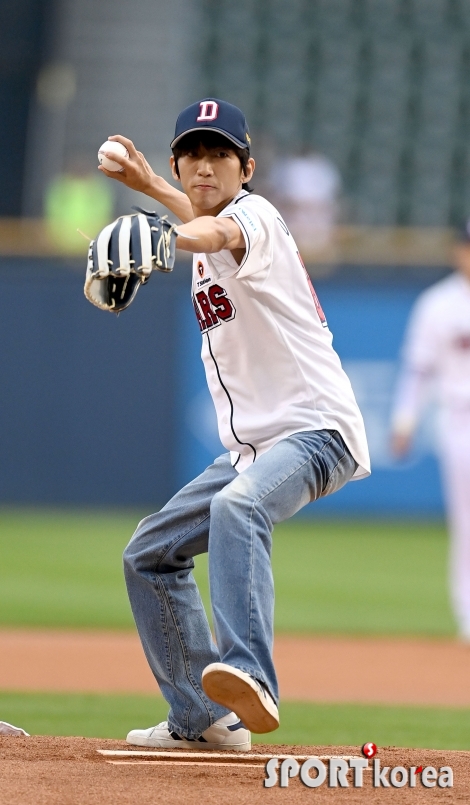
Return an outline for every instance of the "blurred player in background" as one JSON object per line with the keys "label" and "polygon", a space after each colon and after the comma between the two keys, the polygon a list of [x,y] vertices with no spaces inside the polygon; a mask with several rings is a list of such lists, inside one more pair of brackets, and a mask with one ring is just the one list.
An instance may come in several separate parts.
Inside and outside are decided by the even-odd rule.
{"label": "blurred player in background", "polygon": [[283,216],[301,253],[310,256],[322,254],[331,247],[339,213],[339,197],[341,190],[341,177],[337,168],[329,158],[319,152],[310,151],[297,155],[290,155],[274,161],[269,178],[269,195]]}
{"label": "blurred player in background", "polygon": [[403,350],[403,367],[398,386],[392,421],[392,450],[398,458],[406,455],[411,446],[414,433],[431,391],[437,398],[439,409],[439,449],[451,537],[450,556],[450,591],[460,637],[470,643],[470,219],[463,229],[453,252],[454,272],[422,293],[413,307]]}

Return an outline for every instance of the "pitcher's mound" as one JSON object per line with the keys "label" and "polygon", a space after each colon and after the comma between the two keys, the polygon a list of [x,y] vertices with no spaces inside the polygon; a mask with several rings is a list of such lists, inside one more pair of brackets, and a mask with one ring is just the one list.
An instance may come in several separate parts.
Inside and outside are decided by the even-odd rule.
{"label": "pitcher's mound", "polygon": [[[321,757],[327,770],[330,756],[347,758],[360,756],[360,747],[342,746],[290,746],[256,745],[249,755],[198,752],[193,755],[176,750],[172,752],[140,750],[123,742],[102,739],[35,737],[22,738],[0,737],[0,782],[1,802],[16,805],[135,805],[185,805],[200,802],[204,805],[259,805],[275,802],[290,804],[321,802],[376,803],[426,803],[431,799],[441,803],[464,802],[470,788],[470,752],[379,747],[378,756],[382,767],[389,766],[382,778],[390,782],[390,769],[402,767],[409,778],[410,768],[433,767],[438,773],[442,767],[451,767],[453,774],[453,787],[424,787],[421,771],[414,772],[416,785],[410,788],[409,781],[402,787],[403,772],[397,771],[393,777],[399,787],[373,787],[371,765],[364,771],[362,788],[354,788],[354,771],[347,772],[348,787],[328,788],[328,775],[321,787],[309,788],[297,776],[288,780],[288,787],[264,787],[265,765],[269,757],[291,756],[297,758],[300,767],[306,757]],[[428,782],[433,783],[433,771],[428,774]]]}

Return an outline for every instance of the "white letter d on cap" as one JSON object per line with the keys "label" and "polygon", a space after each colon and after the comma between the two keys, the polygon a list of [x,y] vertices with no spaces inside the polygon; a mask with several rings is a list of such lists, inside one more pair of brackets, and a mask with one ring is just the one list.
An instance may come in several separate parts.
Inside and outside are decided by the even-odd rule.
{"label": "white letter d on cap", "polygon": [[216,119],[218,115],[218,104],[214,101],[202,101],[200,104],[200,114],[197,118],[197,122],[202,121],[211,121]]}

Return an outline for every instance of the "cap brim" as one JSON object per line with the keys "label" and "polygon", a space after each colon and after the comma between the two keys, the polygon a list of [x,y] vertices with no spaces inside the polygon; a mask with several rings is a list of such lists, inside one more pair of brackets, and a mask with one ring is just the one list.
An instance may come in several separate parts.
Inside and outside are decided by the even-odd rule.
{"label": "cap brim", "polygon": [[241,148],[249,148],[249,144],[241,141],[237,138],[229,134],[225,131],[219,128],[206,126],[192,128],[184,132],[174,139],[170,144],[170,148],[174,148],[177,143],[184,137],[188,134],[198,131],[209,131],[216,132],[222,135],[227,139],[232,142],[236,145]]}

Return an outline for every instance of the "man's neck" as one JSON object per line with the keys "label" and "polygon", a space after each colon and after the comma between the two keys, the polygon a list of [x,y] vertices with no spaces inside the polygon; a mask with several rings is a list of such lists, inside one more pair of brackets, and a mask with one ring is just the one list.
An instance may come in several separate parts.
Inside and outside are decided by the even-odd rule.
{"label": "man's neck", "polygon": [[226,207],[238,196],[242,189],[241,186],[234,195],[232,195],[228,198],[215,207],[210,209],[203,209],[199,208],[192,204],[192,208],[194,213],[194,218],[205,216],[210,216],[215,217]]}

